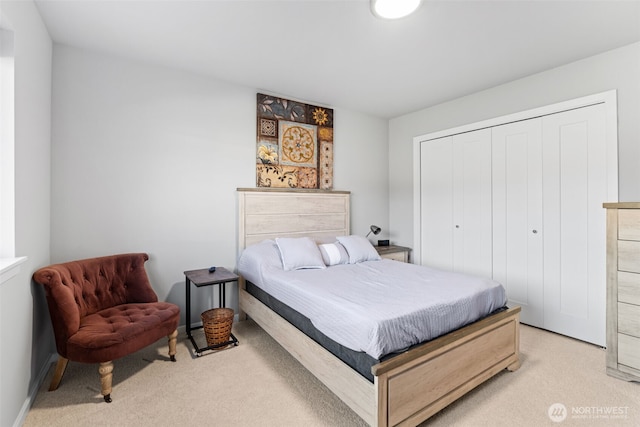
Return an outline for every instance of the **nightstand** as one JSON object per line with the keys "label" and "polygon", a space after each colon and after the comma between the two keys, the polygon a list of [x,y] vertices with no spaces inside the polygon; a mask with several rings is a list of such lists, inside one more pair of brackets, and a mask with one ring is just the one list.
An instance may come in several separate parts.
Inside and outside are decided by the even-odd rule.
{"label": "nightstand", "polygon": [[388,246],[374,246],[378,253],[382,258],[394,260],[404,262],[409,262],[409,253],[411,249],[407,247],[398,246],[394,245]]}
{"label": "nightstand", "polygon": [[186,313],[186,332],[187,336],[192,343],[197,356],[200,357],[205,350],[211,350],[227,346],[232,344],[236,346],[240,343],[235,336],[231,333],[229,342],[200,348],[197,343],[191,332],[195,329],[203,329],[203,325],[191,327],[191,284],[195,285],[197,288],[214,285],[218,286],[219,308],[225,307],[226,301],[226,284],[229,282],[238,282],[239,276],[222,267],[217,267],[215,271],[210,273],[208,269],[185,271],[185,289],[186,293],[185,297]]}

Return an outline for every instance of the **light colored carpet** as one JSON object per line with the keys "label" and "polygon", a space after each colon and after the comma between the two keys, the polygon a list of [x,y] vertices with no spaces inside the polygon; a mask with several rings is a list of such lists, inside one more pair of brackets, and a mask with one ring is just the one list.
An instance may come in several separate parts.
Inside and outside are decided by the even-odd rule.
{"label": "light colored carpet", "polygon": [[[365,426],[364,422],[299,364],[255,323],[247,321],[234,324],[234,332],[241,345],[196,358],[183,332],[180,336],[176,364],[168,361],[166,344],[164,340],[137,353],[114,362],[113,402],[107,405],[100,394],[97,366],[70,362],[58,391],[47,392],[53,366],[38,393],[23,426],[172,426],[189,425],[230,426]],[[561,425],[574,426],[640,426],[640,385],[608,377],[605,372],[605,351],[595,346],[545,331],[522,325],[521,330],[521,369],[512,373],[505,371],[472,391],[423,424],[427,426],[527,426]],[[552,421],[548,414],[549,407],[557,403],[563,404],[567,411],[567,418],[559,423]]]}

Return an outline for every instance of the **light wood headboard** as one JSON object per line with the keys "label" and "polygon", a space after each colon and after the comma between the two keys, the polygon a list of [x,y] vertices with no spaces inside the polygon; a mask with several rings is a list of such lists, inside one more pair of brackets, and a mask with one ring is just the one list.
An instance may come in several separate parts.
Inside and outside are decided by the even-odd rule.
{"label": "light wood headboard", "polygon": [[318,240],[325,238],[350,234],[350,191],[258,188],[238,188],[238,255],[246,246],[268,239],[278,237],[297,237],[308,236]]}

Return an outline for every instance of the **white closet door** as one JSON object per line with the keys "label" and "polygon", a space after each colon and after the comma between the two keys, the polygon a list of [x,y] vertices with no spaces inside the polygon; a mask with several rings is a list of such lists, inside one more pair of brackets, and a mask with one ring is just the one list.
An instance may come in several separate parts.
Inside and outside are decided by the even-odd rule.
{"label": "white closet door", "polygon": [[492,277],[491,219],[491,129],[482,130],[428,141],[421,143],[421,255],[420,264],[432,267],[487,277]]}
{"label": "white closet door", "polygon": [[453,271],[453,241],[452,237],[453,221],[453,152],[452,137],[445,137],[439,139],[423,142],[420,147],[421,165],[421,257],[420,264],[449,271]]}
{"label": "white closet door", "polygon": [[453,271],[485,277],[492,277],[492,200],[491,129],[483,129],[453,136],[453,220],[454,224],[453,233]]}
{"label": "white closet door", "polygon": [[544,230],[542,226],[543,217],[542,188],[542,120],[538,118],[494,127],[492,131],[493,181],[493,278],[504,285],[507,292],[509,306],[518,305],[522,307],[521,322],[543,328],[544,299],[543,290],[543,244]]}
{"label": "white closet door", "polygon": [[544,328],[600,345],[605,346],[606,255],[605,230],[606,218],[602,203],[608,199],[607,186],[607,155],[604,106],[600,104],[543,117],[543,122],[544,266]]}

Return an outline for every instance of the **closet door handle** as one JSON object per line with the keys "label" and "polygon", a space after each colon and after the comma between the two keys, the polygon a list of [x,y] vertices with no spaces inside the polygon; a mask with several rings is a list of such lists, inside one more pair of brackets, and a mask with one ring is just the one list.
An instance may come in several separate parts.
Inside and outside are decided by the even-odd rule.
{"label": "closet door handle", "polygon": [[532,232],[533,234],[537,234],[539,232],[535,229],[533,229]]}

